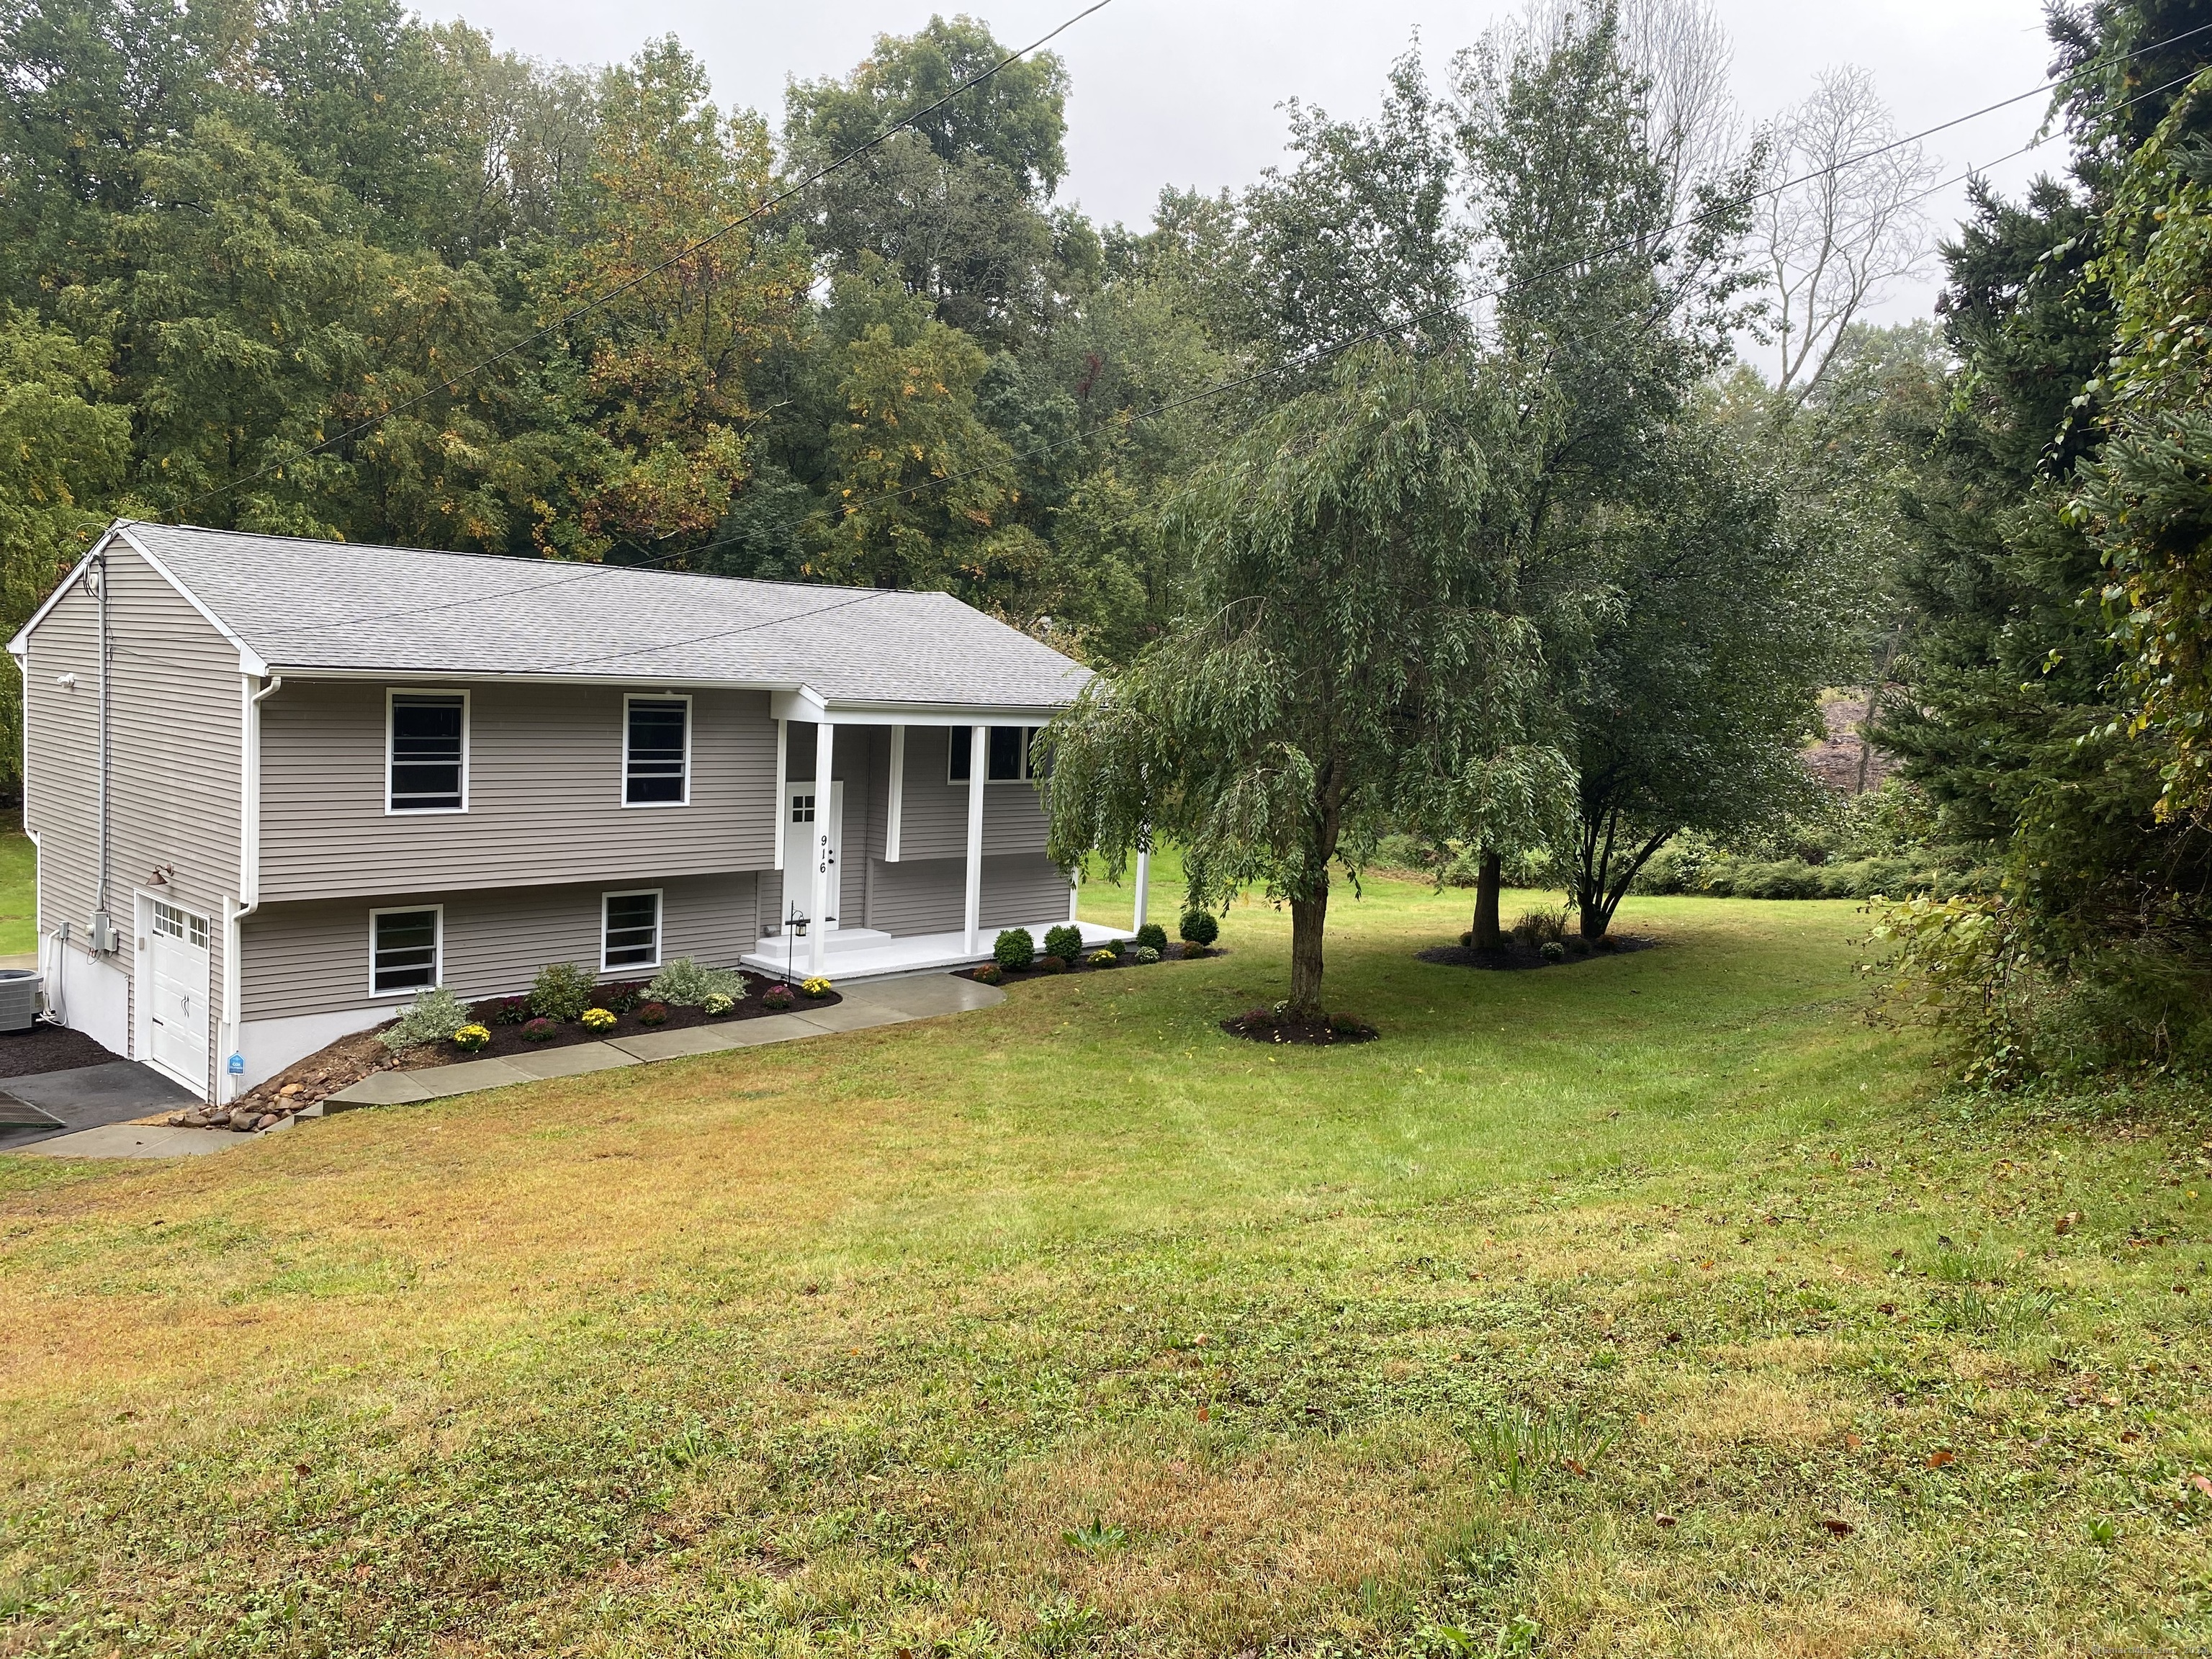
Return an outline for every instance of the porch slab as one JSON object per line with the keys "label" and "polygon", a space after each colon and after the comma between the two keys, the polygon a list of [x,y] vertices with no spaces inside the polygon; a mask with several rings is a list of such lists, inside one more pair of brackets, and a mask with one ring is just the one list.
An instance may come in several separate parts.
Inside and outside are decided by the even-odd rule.
{"label": "porch slab", "polygon": [[504,1057],[505,1064],[539,1079],[574,1076],[640,1064],[641,1060],[606,1042],[593,1042]]}
{"label": "porch slab", "polygon": [[724,1052],[735,1046],[718,1026],[702,1026],[672,1030],[652,1031],[607,1040],[606,1046],[632,1056],[635,1060],[648,1061]]}
{"label": "porch slab", "polygon": [[[893,938],[872,930],[833,931],[828,937],[821,973],[843,990],[850,982],[966,966],[989,958],[1000,928],[979,929],[975,948],[970,950],[966,934],[959,931]],[[759,939],[756,951],[741,957],[743,966],[781,981],[785,976],[787,944],[779,937]],[[1118,939],[1133,938],[1130,931],[1086,922],[1078,923],[1086,950],[1094,950]],[[800,940],[788,957],[793,976],[803,979],[811,974],[810,940]],[[1049,928],[1067,925],[1065,917],[1048,921],[1023,924],[1040,945]]]}

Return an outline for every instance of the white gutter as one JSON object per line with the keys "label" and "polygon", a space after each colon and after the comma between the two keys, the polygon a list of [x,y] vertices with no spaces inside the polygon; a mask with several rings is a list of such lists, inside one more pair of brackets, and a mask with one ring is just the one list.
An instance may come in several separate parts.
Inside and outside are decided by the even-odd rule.
{"label": "white gutter", "polygon": [[283,686],[283,675],[272,675],[258,691],[252,688],[258,673],[241,659],[241,801],[239,896],[226,896],[223,970],[224,1068],[216,1092],[225,1103],[237,1097],[242,1069],[242,921],[258,910],[260,853],[260,704]]}

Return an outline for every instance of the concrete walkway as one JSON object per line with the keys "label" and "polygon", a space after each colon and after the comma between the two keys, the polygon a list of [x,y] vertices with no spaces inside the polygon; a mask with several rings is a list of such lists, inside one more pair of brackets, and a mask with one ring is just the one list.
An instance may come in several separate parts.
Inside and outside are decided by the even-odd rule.
{"label": "concrete walkway", "polygon": [[674,1058],[712,1054],[891,1024],[989,1006],[1003,1000],[1003,990],[948,975],[926,974],[910,977],[874,980],[842,991],[842,1000],[828,1007],[554,1048],[537,1052],[409,1070],[377,1072],[321,1102],[325,1113],[362,1107],[412,1103],[549,1079],[574,1076]]}

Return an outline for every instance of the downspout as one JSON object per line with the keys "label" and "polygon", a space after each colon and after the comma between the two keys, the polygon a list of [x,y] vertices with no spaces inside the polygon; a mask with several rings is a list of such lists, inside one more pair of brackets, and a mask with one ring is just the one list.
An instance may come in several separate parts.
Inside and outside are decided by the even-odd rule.
{"label": "downspout", "polygon": [[242,1077],[242,921],[258,909],[259,829],[260,704],[283,686],[282,674],[272,674],[258,691],[249,690],[254,676],[242,673],[240,866],[238,897],[226,903],[223,981],[226,1060],[223,1078],[216,1091],[225,1103],[236,1097]]}

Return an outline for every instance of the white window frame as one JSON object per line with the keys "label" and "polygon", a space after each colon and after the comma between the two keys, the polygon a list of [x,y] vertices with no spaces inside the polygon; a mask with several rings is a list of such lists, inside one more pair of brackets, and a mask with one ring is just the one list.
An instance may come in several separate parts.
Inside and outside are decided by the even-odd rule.
{"label": "white window frame", "polygon": [[[690,693],[633,692],[624,694],[623,710],[622,765],[618,785],[619,805],[630,811],[687,807],[690,803],[690,787],[693,774],[693,744],[696,713]],[[630,711],[633,704],[640,701],[655,702],[680,702],[684,708],[684,726],[682,794],[678,799],[666,801],[631,801],[628,795],[630,760]]]}
{"label": "white window frame", "polygon": [[[665,908],[664,889],[605,890],[600,893],[601,948],[599,971],[603,974],[657,970],[661,965],[665,951]],[[608,901],[614,899],[651,895],[655,900],[653,953],[651,962],[612,963],[608,959]]]}
{"label": "white window frame", "polygon": [[[370,998],[380,1000],[416,997],[423,991],[443,986],[444,906],[441,903],[394,905],[372,908],[368,913],[368,987]],[[415,915],[426,912],[435,915],[433,955],[433,980],[428,986],[403,988],[392,990],[380,990],[377,987],[377,921],[384,915]]]}
{"label": "white window frame", "polygon": [[[1014,729],[1024,734],[1020,753],[1020,770],[1018,776],[1007,780],[989,777],[988,739],[987,736],[982,760],[987,786],[1034,782],[1036,775],[1033,769],[1031,750],[1036,737],[1043,728],[1040,726],[1017,726],[1008,729],[990,726],[988,730]],[[973,747],[972,726],[954,726],[949,728],[946,781],[949,787],[965,788],[969,780],[952,774],[951,762],[957,756],[957,739],[959,733],[968,732]],[[971,754],[971,769],[975,758]]]}
{"label": "white window frame", "polygon": [[[384,757],[385,812],[389,816],[419,817],[465,814],[470,809],[472,738],[472,698],[467,688],[396,686],[386,688],[386,741]],[[461,702],[460,805],[456,807],[398,807],[393,803],[392,787],[394,762],[393,746],[394,739],[393,711],[398,696],[458,696]]]}

